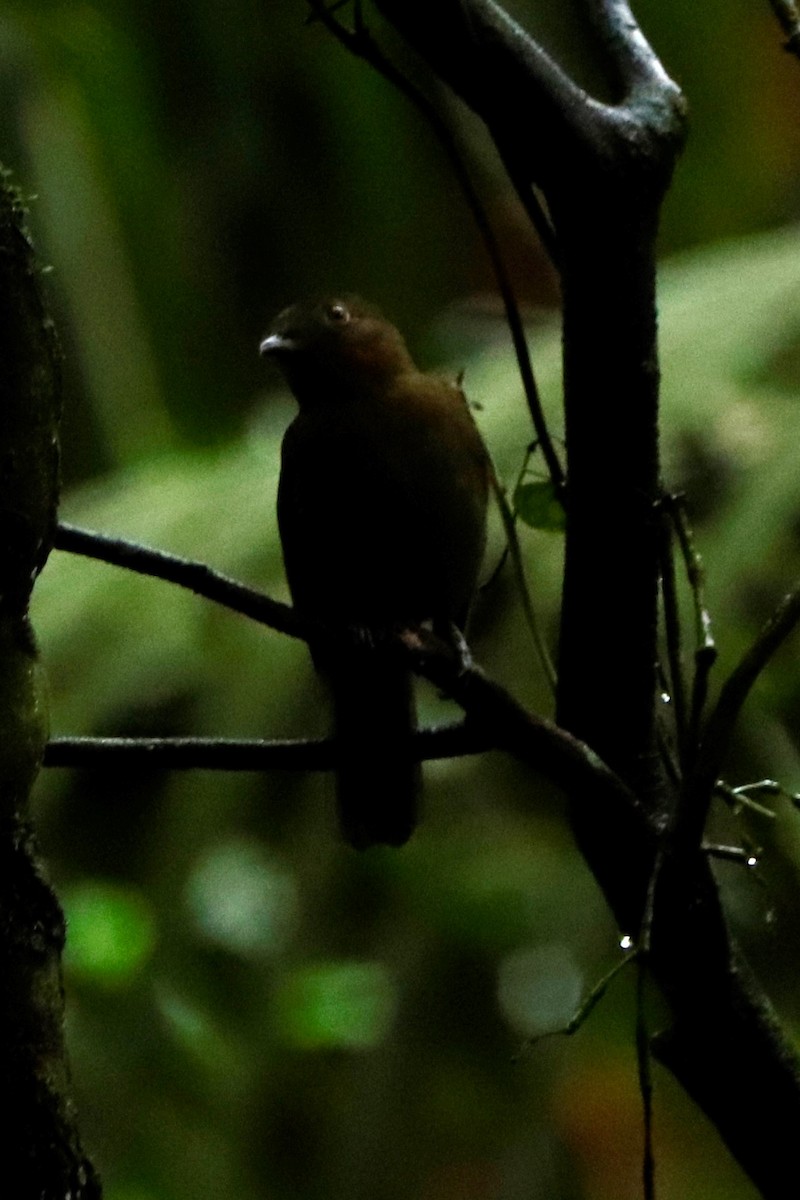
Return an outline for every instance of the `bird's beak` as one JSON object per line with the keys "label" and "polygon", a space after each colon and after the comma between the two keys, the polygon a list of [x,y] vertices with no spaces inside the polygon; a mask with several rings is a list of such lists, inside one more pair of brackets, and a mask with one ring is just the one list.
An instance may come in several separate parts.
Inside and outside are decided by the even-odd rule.
{"label": "bird's beak", "polygon": [[290,337],[281,334],[273,333],[265,337],[261,342],[259,346],[259,352],[261,356],[268,356],[292,351],[297,345],[296,341]]}

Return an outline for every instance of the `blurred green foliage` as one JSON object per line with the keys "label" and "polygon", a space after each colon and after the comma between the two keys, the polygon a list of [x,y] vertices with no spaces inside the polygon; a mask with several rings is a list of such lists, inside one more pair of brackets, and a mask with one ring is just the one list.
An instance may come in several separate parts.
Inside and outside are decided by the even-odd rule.
{"label": "blurred green foliage", "polygon": [[151,955],[154,939],[154,921],[152,911],[145,897],[133,889],[95,879],[87,879],[66,889],[61,897],[70,932],[66,956],[66,969],[77,977],[83,977],[99,987],[120,988],[127,986],[147,963]]}
{"label": "blurred green foliage", "polygon": [[[346,1196],[355,1200],[613,1200],[639,1196],[640,1114],[633,1049],[634,983],[625,971],[579,1035],[522,1050],[525,1039],[565,1022],[583,993],[620,957],[617,932],[569,836],[559,797],[500,755],[426,766],[426,822],[407,849],[355,855],[337,843],[325,776],[159,773],[150,768],[46,773],[38,790],[38,821],[52,873],[69,915],[69,1035],[83,1129],[113,1200]],[[286,598],[274,516],[279,440],[293,408],[255,354],[259,335],[276,309],[307,292],[352,287],[377,301],[406,329],[421,360],[460,368],[504,480],[515,483],[531,433],[484,254],[435,144],[413,110],[305,19],[303,0],[17,2],[0,14],[0,154],[27,194],[67,355],[64,518],[196,557]],[[686,489],[705,562],[724,676],[800,566],[800,477],[796,465],[800,363],[800,233],[797,228],[800,68],[785,55],[767,3],[640,0],[636,14],[691,100],[692,136],[664,216],[661,310],[666,482]],[[33,616],[50,678],[53,732],[295,736],[326,731],[325,700],[302,646],[159,583],[56,553],[35,590]],[[758,872],[718,869],[733,921],[787,1024],[797,1025],[799,817],[780,802],[774,822],[717,815],[719,839],[764,847]],[[559,334],[550,314],[554,283],[479,128],[452,109],[528,308],[536,372],[558,434]],[[656,1138],[660,1198],[745,1200],[754,1193],[684,1097],[658,1072]],[[731,783],[772,775],[799,788],[797,642],[791,644],[758,686],[731,752]],[[540,712],[550,707],[507,569],[479,603],[472,636],[481,662]],[[518,0],[510,7],[590,82],[596,77],[571,6]],[[552,532],[519,530],[543,627],[554,637],[562,544]],[[438,696],[420,689],[423,720],[451,711]],[[499,522],[493,533],[487,575],[500,554]],[[691,610],[684,587],[687,658],[691,653]],[[609,682],[594,680],[600,704]]]}

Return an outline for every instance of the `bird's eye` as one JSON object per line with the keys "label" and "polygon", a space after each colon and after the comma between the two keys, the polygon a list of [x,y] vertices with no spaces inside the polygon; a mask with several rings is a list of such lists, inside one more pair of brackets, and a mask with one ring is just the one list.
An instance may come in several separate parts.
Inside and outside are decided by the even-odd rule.
{"label": "bird's eye", "polygon": [[328,306],[326,310],[326,315],[332,323],[344,324],[350,320],[350,313],[348,309],[344,304],[339,303],[335,303]]}

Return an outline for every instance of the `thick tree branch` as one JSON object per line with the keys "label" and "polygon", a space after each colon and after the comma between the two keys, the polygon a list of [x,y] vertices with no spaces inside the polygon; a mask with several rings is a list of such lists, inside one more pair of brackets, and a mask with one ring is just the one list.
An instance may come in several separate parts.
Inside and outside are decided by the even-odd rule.
{"label": "thick tree branch", "polygon": [[430,65],[437,75],[458,93],[473,110],[486,120],[493,132],[519,130],[519,115],[535,111],[540,119],[526,126],[525,138],[514,139],[520,154],[536,176],[553,156],[560,141],[562,154],[569,155],[577,139],[591,135],[592,129],[586,106],[586,94],[505,10],[491,0],[438,0],[435,20],[431,20],[430,5],[421,0],[376,0],[376,6]]}
{"label": "thick tree branch", "polygon": [[[520,188],[525,177],[543,188],[558,235],[564,299],[564,362],[568,468],[568,532],[559,671],[559,723],[578,735],[638,786],[653,753],[659,531],[653,510],[660,493],[658,462],[658,397],[654,249],[659,207],[683,139],[683,104],[678,91],[639,32],[625,3],[586,1],[600,35],[603,53],[625,85],[624,104],[604,104],[587,95],[493,0],[441,0],[434,22],[422,0],[376,0],[377,6],[433,67],[486,121]],[[594,700],[613,679],[621,709]]]}
{"label": "thick tree branch", "polygon": [[[567,173],[583,172],[589,156],[615,173],[624,159],[650,169],[666,166],[668,180],[674,155],[660,164],[646,150],[652,136],[681,144],[683,103],[678,89],[665,73],[623,4],[586,0],[587,8],[602,32],[605,56],[626,86],[625,105],[603,103],[588,95],[495,0],[439,0],[436,20],[430,20],[430,5],[423,0],[375,0],[376,5],[433,68],[486,122],[505,156],[547,192]],[[520,133],[520,115],[525,114],[524,135]]]}
{"label": "thick tree branch", "polygon": [[46,561],[55,522],[58,487],[58,425],[60,413],[60,359],[54,332],[43,305],[33,253],[23,223],[23,212],[5,177],[0,177],[0,528],[0,902],[0,1075],[7,1100],[3,1122],[3,1176],[17,1196],[99,1198],[99,1183],[81,1147],[69,1092],[69,1072],[63,1034],[63,994],[60,961],[65,925],[57,900],[40,872],[36,842],[28,819],[29,793],[38,772],[46,738],[46,715],[36,651],[27,616],[28,600],[35,577]]}
{"label": "thick tree branch", "polygon": [[[655,878],[653,920],[646,962],[675,1014],[675,1021],[657,1041],[656,1053],[709,1115],[734,1154],[769,1200],[784,1200],[787,1166],[792,1154],[794,1132],[800,1125],[800,1061],[730,936],[707,855],[701,849],[690,861],[667,853]],[[505,749],[562,788],[595,820],[578,822],[580,844],[591,866],[603,859],[597,873],[621,930],[637,936],[663,832],[637,797],[587,746],[562,729],[522,708],[503,688],[489,680],[476,667],[460,672],[454,654],[432,637],[409,634],[403,638],[420,672],[453,697],[498,747]]]}
{"label": "thick tree branch", "polygon": [[639,106],[646,106],[655,98],[659,104],[669,104],[679,99],[676,85],[670,80],[661,63],[639,28],[627,0],[583,0],[583,6],[593,25],[611,77],[616,84],[620,97],[640,119],[653,120],[644,111],[637,114]]}
{"label": "thick tree branch", "polygon": [[[791,1131],[800,1125],[800,1066],[730,938],[713,876],[699,842],[692,856],[673,853],[668,838],[677,797],[676,781],[660,761],[655,715],[659,550],[658,372],[655,291],[655,244],[659,212],[684,136],[684,102],[639,31],[623,0],[584,0],[611,80],[614,104],[588,97],[493,0],[442,0],[432,21],[429,3],[418,0],[375,0],[378,7],[432,67],[488,124],[518,191],[534,183],[543,190],[558,238],[564,309],[564,372],[567,443],[567,536],[557,707],[559,725],[595,751],[637,799],[636,808],[577,782],[570,790],[574,833],[623,930],[638,933],[651,884],[654,900],[647,963],[671,1007],[674,1020],[661,1052],[689,1093],[697,1098],[764,1195],[782,1197],[793,1166]],[[462,694],[452,691],[472,717],[469,675]]]}

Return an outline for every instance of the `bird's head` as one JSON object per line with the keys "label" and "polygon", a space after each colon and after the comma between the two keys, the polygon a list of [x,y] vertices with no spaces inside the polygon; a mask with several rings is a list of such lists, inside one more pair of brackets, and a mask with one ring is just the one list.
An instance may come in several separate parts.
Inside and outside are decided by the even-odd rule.
{"label": "bird's head", "polygon": [[260,344],[260,355],[275,359],[301,404],[316,401],[317,395],[374,388],[395,376],[416,369],[399,331],[372,306],[351,294],[334,297],[298,303],[285,309],[277,316]]}

